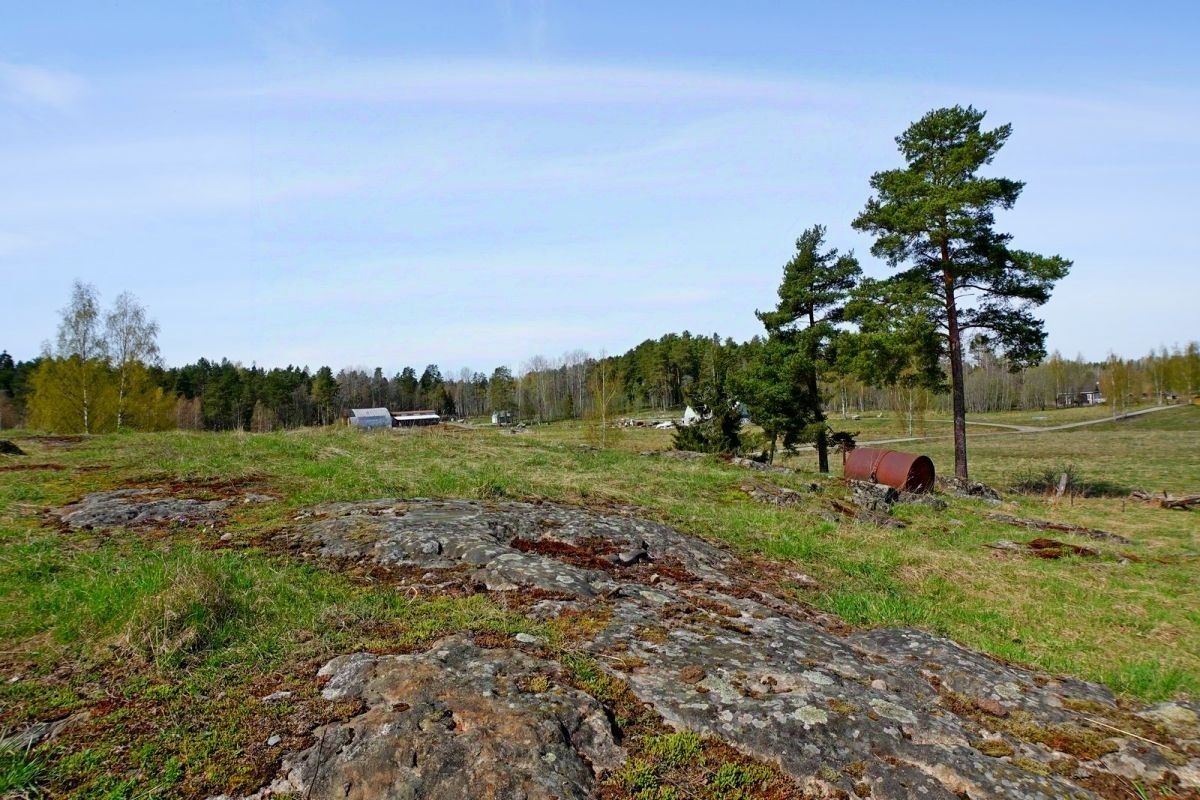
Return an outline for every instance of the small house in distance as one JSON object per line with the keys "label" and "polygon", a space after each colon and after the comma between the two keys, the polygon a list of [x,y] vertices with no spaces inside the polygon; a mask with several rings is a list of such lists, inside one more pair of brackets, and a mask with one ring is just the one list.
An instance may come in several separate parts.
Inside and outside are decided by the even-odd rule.
{"label": "small house in distance", "polygon": [[394,421],[395,427],[407,428],[412,427],[436,425],[441,422],[441,418],[439,414],[432,410],[417,410],[411,411],[392,412],[391,416]]}
{"label": "small house in distance", "polygon": [[1070,392],[1059,393],[1056,398],[1056,406],[1061,408],[1081,406],[1104,405],[1106,400],[1098,388],[1094,391]]}
{"label": "small house in distance", "polygon": [[511,410],[500,410],[492,412],[491,419],[493,425],[511,425],[513,422],[513,414]]}
{"label": "small house in distance", "polygon": [[385,408],[369,408],[367,409],[351,409],[351,416],[347,419],[349,426],[367,429],[391,428],[393,424],[393,419],[390,411]]}

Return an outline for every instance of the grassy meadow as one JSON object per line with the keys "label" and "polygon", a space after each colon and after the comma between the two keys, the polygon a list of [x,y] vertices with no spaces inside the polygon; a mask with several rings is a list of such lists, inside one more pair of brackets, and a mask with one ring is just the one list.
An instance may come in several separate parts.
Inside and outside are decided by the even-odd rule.
{"label": "grassy meadow", "polygon": [[[10,436],[30,455],[0,459],[0,728],[13,732],[37,720],[75,719],[55,741],[30,751],[0,750],[0,794],[39,789],[51,795],[87,798],[200,796],[254,790],[272,774],[281,751],[264,743],[272,732],[283,736],[282,747],[298,744],[313,724],[339,712],[320,701],[310,676],[323,659],[355,649],[402,652],[448,631],[473,630],[500,636],[541,629],[499,596],[416,597],[366,576],[311,562],[272,544],[271,533],[287,530],[300,510],[319,502],[387,497],[538,498],[597,506],[628,505],[676,527],[816,579],[815,588],[784,579],[779,592],[838,615],[854,626],[914,625],[1021,664],[1101,682],[1123,695],[1146,701],[1200,694],[1200,515],[1127,501],[1129,489],[1200,491],[1200,408],[1182,407],[1131,420],[1060,431],[1021,434],[976,426],[971,432],[972,476],[1002,488],[1072,466],[1079,486],[1108,496],[1061,498],[1008,493],[998,509],[975,500],[951,499],[948,511],[898,506],[902,531],[829,518],[829,499],[846,491],[836,478],[802,506],[783,508],[757,503],[738,488],[753,479],[799,488],[817,478],[810,452],[789,459],[798,474],[761,476],[710,457],[690,462],[643,456],[640,451],[669,447],[670,431],[618,429],[602,449],[583,423],[556,423],[520,432],[444,428],[364,434],[342,428],[251,434],[170,433],[110,435],[73,440]],[[279,501],[235,506],[228,524],[215,528],[65,533],[44,512],[101,488],[182,483],[200,494],[231,482]],[[998,552],[985,546],[1000,539],[1026,541],[1037,534],[987,519],[991,511],[1082,524],[1129,536],[1131,546],[1051,534],[1101,551],[1101,558],[1045,560]],[[930,454],[942,472],[952,471],[949,438],[900,446]],[[863,441],[902,425],[887,417],[852,422]],[[295,694],[270,706],[257,699],[283,688]]]}

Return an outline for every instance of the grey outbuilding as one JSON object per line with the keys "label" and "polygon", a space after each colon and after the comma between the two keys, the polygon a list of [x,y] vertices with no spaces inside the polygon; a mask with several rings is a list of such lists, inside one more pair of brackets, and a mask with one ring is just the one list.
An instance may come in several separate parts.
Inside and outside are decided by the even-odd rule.
{"label": "grey outbuilding", "polygon": [[367,409],[351,409],[351,415],[348,419],[348,423],[353,427],[368,429],[393,428],[393,416],[387,408],[369,408]]}

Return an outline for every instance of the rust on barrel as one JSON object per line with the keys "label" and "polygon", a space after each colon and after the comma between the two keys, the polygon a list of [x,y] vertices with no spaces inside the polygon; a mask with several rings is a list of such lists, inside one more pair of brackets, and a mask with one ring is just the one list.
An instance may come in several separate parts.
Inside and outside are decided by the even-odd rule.
{"label": "rust on barrel", "polygon": [[935,472],[932,460],[928,456],[883,449],[860,447],[851,450],[845,455],[844,468],[844,478],[880,483],[902,491],[921,493],[930,491],[934,487]]}

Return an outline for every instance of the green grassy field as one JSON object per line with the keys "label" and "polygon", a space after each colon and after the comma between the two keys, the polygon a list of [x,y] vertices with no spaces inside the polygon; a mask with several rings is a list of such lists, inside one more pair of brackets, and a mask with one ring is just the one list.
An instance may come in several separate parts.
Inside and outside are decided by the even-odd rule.
{"label": "green grassy field", "polygon": [[[713,458],[686,462],[639,455],[639,451],[669,447],[670,432],[628,428],[604,450],[585,446],[592,437],[582,424],[562,423],[515,433],[445,429],[367,434],[341,429],[252,434],[167,433],[101,436],[70,444],[18,437],[29,457],[0,457],[0,725],[7,730],[84,711],[87,722],[32,752],[0,752],[0,795],[36,784],[53,796],[93,798],[203,796],[208,792],[253,790],[270,774],[278,754],[263,744],[271,731],[302,729],[329,713],[307,678],[324,658],[355,649],[405,651],[449,630],[477,630],[503,635],[539,628],[495,596],[410,598],[379,582],[309,563],[269,545],[268,533],[288,528],[297,511],[316,502],[398,496],[545,499],[593,505],[619,503],[750,556],[780,561],[817,579],[818,588],[779,587],[799,600],[838,614],[854,626],[915,625],[1012,661],[1105,683],[1120,693],[1146,700],[1200,694],[1200,517],[1112,497],[1062,498],[1008,495],[1000,512],[1097,526],[1134,539],[1132,546],[1061,537],[1103,551],[1100,559],[1040,560],[998,553],[985,545],[1000,539],[1026,540],[1034,534],[987,519],[990,505],[955,498],[946,512],[902,506],[903,531],[828,520],[828,498],[845,490],[835,481],[808,505],[784,509],[758,504],[738,488],[754,475]],[[972,436],[973,476],[1003,487],[1032,473],[1074,466],[1085,486],[1200,491],[1200,408],[1179,408],[1135,420],[1058,432]],[[127,485],[236,480],[281,498],[277,503],[237,506],[227,527],[214,529],[62,533],[43,513],[90,491]],[[949,472],[949,441],[917,443]],[[267,707],[254,699],[283,687],[296,692],[290,701]],[[804,471],[768,480],[798,487],[815,476]],[[816,458],[804,453],[794,463],[807,471]]]}

